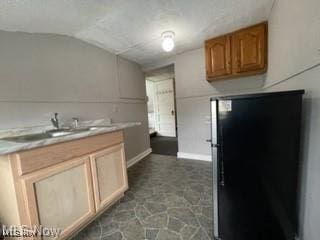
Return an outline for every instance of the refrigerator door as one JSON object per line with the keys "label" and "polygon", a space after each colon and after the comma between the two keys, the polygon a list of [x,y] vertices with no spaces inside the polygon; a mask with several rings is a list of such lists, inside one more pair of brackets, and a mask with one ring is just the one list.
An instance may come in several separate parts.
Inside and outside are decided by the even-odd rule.
{"label": "refrigerator door", "polygon": [[218,170],[218,219],[219,237],[223,240],[265,240],[269,239],[278,240],[283,239],[276,236],[280,235],[273,230],[277,229],[272,216],[269,213],[269,208],[258,181],[258,173],[254,165],[259,162],[257,155],[261,150],[260,142],[264,139],[260,139],[262,131],[258,115],[259,107],[263,108],[263,103],[256,100],[218,100],[218,126],[217,131],[219,143]]}
{"label": "refrigerator door", "polygon": [[217,136],[217,124],[218,126],[217,118],[217,114],[218,108],[217,101],[211,101],[211,133],[212,151],[213,173],[213,223],[214,237],[215,239],[219,239],[219,222],[218,213],[219,215],[218,208],[218,187],[219,177],[218,172],[219,174],[218,159],[218,150],[217,145],[218,147]]}
{"label": "refrigerator door", "polygon": [[250,98],[245,97],[234,99],[220,99],[212,102],[212,131],[213,137],[218,145],[218,149],[213,148],[214,196],[214,235],[216,239],[229,240],[285,240],[294,238],[297,191],[297,180],[299,149],[300,120],[301,112],[301,95],[283,95],[278,94],[267,96]]}

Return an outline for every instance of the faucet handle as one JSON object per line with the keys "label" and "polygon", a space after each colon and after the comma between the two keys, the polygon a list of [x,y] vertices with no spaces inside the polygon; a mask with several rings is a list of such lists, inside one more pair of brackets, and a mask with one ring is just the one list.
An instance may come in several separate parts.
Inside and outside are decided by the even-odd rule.
{"label": "faucet handle", "polygon": [[78,128],[79,122],[79,118],[77,117],[73,117],[72,120],[73,118],[74,128]]}
{"label": "faucet handle", "polygon": [[51,118],[51,121],[54,127],[58,129],[59,129],[60,126],[59,125],[58,113],[55,113],[54,116],[54,118]]}

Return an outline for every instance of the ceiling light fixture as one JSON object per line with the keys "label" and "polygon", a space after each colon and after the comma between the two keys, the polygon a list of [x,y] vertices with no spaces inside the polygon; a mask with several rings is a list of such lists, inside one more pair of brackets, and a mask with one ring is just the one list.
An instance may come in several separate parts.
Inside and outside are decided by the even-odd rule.
{"label": "ceiling light fixture", "polygon": [[162,47],[165,52],[169,52],[173,50],[175,45],[173,38],[174,38],[175,34],[173,31],[166,31],[164,32],[163,32],[161,36],[162,38]]}

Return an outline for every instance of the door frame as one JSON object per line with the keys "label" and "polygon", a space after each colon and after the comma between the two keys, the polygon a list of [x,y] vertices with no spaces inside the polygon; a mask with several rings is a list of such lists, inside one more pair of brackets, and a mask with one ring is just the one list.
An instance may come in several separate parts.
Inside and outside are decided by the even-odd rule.
{"label": "door frame", "polygon": [[[159,82],[170,80],[172,80],[173,86],[173,98],[174,114],[175,132],[175,136],[173,137],[177,137],[178,135],[177,118],[177,111],[176,96],[176,92],[175,77],[171,78],[170,78],[157,81],[154,82],[155,84]],[[158,113],[157,102],[156,89],[155,92],[155,98],[154,102],[155,106],[155,115],[156,115],[155,119],[155,123],[156,129],[155,129],[157,132],[158,120]],[[167,137],[169,137],[168,135]]]}

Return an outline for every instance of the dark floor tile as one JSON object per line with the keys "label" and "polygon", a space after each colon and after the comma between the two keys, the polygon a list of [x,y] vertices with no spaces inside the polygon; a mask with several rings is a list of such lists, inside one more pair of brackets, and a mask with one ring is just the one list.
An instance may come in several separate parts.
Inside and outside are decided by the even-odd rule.
{"label": "dark floor tile", "polygon": [[168,229],[173,231],[179,233],[182,228],[183,228],[185,224],[181,221],[175,218],[171,217],[169,217],[168,228]]}
{"label": "dark floor tile", "polygon": [[113,233],[109,235],[107,235],[101,238],[101,240],[122,240],[123,238],[122,234],[120,232],[117,232]]}
{"label": "dark floor tile", "polygon": [[159,229],[146,229],[146,239],[149,240],[154,240],[156,239],[159,232]]}
{"label": "dark floor tile", "polygon": [[152,154],[128,170],[129,188],[124,197],[110,209],[104,213],[73,239],[82,240],[176,240],[205,240],[212,239],[212,177],[211,164],[197,161],[187,160],[179,160],[175,157]]}
{"label": "dark floor tile", "polygon": [[180,240],[180,236],[179,235],[175,233],[165,229],[161,229],[158,234],[157,240]]}

